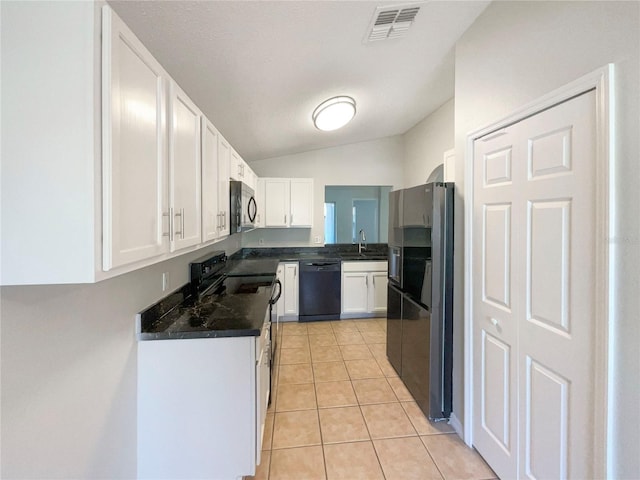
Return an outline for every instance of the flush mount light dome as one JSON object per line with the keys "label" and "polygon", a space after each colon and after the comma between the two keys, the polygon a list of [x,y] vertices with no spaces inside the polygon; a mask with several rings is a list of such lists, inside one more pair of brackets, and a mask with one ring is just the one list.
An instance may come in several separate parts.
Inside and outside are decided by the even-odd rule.
{"label": "flush mount light dome", "polygon": [[354,116],[356,112],[356,107],[355,100],[348,96],[336,96],[325,101],[318,106],[313,112],[312,117],[315,127],[324,131],[330,131],[338,129],[347,124]]}

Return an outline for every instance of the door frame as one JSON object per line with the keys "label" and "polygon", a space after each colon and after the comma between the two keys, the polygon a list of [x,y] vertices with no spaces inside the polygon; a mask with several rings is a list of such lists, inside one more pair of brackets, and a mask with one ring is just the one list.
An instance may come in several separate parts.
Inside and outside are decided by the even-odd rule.
{"label": "door frame", "polygon": [[615,298],[614,245],[610,240],[614,235],[615,203],[614,192],[615,125],[614,64],[608,64],[531,102],[505,117],[470,133],[466,136],[465,153],[465,221],[464,267],[466,274],[464,282],[464,420],[463,439],[470,448],[473,444],[473,395],[475,379],[473,369],[473,268],[473,243],[475,236],[473,229],[474,193],[473,188],[474,168],[474,142],[479,138],[507,127],[588,91],[595,89],[596,97],[596,136],[595,197],[596,220],[595,297],[594,302],[595,306],[594,411],[594,472],[597,478],[611,478],[611,452],[608,441],[611,437],[612,414],[607,407],[612,403],[612,391],[608,373],[614,364],[611,357],[613,336],[612,327],[615,321],[611,300]]}

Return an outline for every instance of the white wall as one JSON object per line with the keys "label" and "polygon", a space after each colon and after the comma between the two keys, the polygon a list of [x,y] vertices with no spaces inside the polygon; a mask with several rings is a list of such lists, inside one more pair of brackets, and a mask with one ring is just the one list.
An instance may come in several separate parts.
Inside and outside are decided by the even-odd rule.
{"label": "white wall", "polygon": [[264,239],[264,246],[296,246],[313,245],[314,237],[319,236],[322,243],[324,239],[324,217],[323,210],[325,185],[391,185],[395,189],[402,187],[403,179],[402,175],[403,141],[401,135],[370,141],[251,162],[251,168],[261,177],[305,177],[314,179],[314,227],[310,229],[260,229],[247,233],[243,240],[243,246],[259,246],[259,240]]}
{"label": "white wall", "polygon": [[188,282],[188,262],[214,250],[226,249],[229,255],[239,248],[242,235],[235,235],[219,244],[134,272],[95,284],[15,287],[0,288],[1,365],[0,370],[2,424],[0,432],[2,440],[0,477],[8,479],[36,478],[59,479],[89,479],[93,478],[130,479],[136,477],[137,347],[135,335],[135,315],[167,294],[162,292],[162,272],[169,272],[171,291]]}
{"label": "white wall", "polygon": [[410,187],[425,183],[434,168],[443,163],[443,156],[444,152],[453,148],[454,144],[454,101],[452,98],[403,135],[405,152],[404,163],[404,187]]}
{"label": "white wall", "polygon": [[640,203],[638,184],[640,177],[639,125],[640,111],[640,4],[635,2],[493,2],[463,36],[456,48],[455,127],[457,197],[456,202],[456,281],[454,411],[459,418],[463,418],[463,285],[464,159],[466,134],[499,119],[523,105],[610,62],[616,64],[617,132],[615,140],[617,151],[614,197],[618,207],[615,218],[616,231],[610,245],[616,249],[617,287],[613,305],[615,313],[614,332],[613,401],[609,412],[613,420],[612,453],[612,477],[637,479],[640,473],[640,416],[638,392],[640,361],[639,281],[640,251],[639,233]]}

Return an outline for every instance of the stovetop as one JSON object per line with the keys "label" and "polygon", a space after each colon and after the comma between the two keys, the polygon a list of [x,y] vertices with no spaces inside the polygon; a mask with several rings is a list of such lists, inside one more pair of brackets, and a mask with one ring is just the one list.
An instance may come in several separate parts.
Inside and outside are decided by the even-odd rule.
{"label": "stovetop", "polygon": [[[191,283],[174,292],[142,312],[138,316],[138,335],[140,340],[178,339],[259,335],[272,297],[275,275],[254,275],[228,276],[218,263],[211,269],[208,261],[195,266],[206,275],[197,278],[195,286]],[[193,263],[191,269],[193,276],[194,268]]]}

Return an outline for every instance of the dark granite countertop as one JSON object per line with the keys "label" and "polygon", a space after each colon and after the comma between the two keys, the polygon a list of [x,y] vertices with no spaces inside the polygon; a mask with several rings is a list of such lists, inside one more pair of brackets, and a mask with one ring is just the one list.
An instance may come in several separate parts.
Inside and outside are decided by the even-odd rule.
{"label": "dark granite countertop", "polygon": [[278,267],[279,259],[277,258],[254,258],[248,259],[236,258],[235,255],[228,259],[226,269],[229,276],[244,276],[267,275],[275,275]]}
{"label": "dark granite countertop", "polygon": [[276,259],[281,262],[294,261],[299,261],[309,259],[339,259],[343,261],[387,261],[387,244],[373,244],[367,245],[367,249],[360,254],[357,245],[349,244],[337,244],[335,245],[327,245],[323,247],[290,247],[268,248],[243,248],[231,257],[232,260]]}
{"label": "dark granite countertop", "polygon": [[[139,314],[139,340],[152,340],[252,336],[259,336],[264,322],[272,292],[271,286],[276,277],[272,274],[264,276],[255,276],[250,282],[254,283],[251,293],[229,293],[224,289],[219,289],[204,296],[198,301],[192,296],[188,285],[180,289],[146,310]],[[231,288],[235,282],[246,284],[247,276],[243,277],[228,277],[224,283]]]}
{"label": "dark granite countertop", "polygon": [[271,295],[271,286],[274,280],[279,261],[301,261],[307,259],[339,259],[343,261],[383,261],[387,259],[387,244],[370,244],[362,255],[357,252],[357,244],[319,247],[250,248],[241,249],[229,258],[225,270],[227,277],[225,281],[232,291],[234,282],[247,282],[249,276],[257,286],[252,293],[229,293],[225,290],[220,290],[210,293],[199,300],[194,297],[188,284],[174,292],[139,314],[139,340],[151,340],[248,336],[259,336],[261,331]]}

